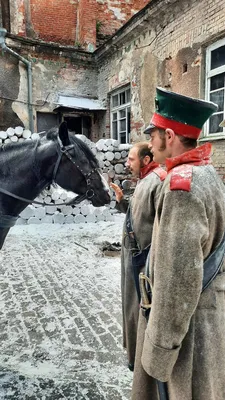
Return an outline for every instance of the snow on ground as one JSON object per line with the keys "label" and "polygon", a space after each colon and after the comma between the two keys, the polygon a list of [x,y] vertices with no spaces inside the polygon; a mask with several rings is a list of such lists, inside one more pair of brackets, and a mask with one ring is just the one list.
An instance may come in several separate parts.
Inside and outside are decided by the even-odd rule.
{"label": "snow on ground", "polygon": [[97,224],[39,225],[19,225],[12,228],[7,237],[1,253],[0,266],[0,399],[31,399],[52,400],[56,399],[99,400],[129,400],[132,375],[127,368],[125,355],[122,346],[122,326],[120,292],[120,257],[105,257],[100,249],[102,242],[107,241],[111,243],[121,241],[123,215],[115,215],[115,222],[101,222]]}

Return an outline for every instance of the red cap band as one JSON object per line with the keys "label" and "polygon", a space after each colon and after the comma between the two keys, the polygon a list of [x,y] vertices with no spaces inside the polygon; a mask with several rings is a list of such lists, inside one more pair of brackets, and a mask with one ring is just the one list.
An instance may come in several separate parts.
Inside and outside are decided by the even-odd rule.
{"label": "red cap band", "polygon": [[164,117],[159,114],[155,113],[154,113],[152,118],[150,124],[152,124],[159,128],[164,129],[171,128],[176,134],[193,139],[198,139],[199,136],[201,132],[201,129],[193,126],[189,125],[173,120]]}

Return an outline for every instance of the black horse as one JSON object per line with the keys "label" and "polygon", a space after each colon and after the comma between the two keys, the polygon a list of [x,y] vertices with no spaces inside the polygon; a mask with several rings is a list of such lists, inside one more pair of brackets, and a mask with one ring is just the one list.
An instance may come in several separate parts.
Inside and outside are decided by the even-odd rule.
{"label": "black horse", "polygon": [[56,183],[66,190],[71,191],[79,195],[79,200],[89,199],[95,207],[102,206],[110,202],[109,188],[100,173],[98,163],[95,157],[87,145],[77,138],[68,133],[67,126],[64,121],[60,126],[58,131],[52,129],[43,137],[36,141],[31,140],[18,143],[2,145],[0,152],[0,249],[1,249],[10,227],[14,225],[18,216],[27,205],[28,202],[32,202],[40,193],[44,189],[52,183]]}

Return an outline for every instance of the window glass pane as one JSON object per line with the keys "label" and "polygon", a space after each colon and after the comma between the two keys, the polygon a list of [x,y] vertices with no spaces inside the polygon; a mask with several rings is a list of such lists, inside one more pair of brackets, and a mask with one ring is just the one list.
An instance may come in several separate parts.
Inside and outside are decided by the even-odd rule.
{"label": "window glass pane", "polygon": [[112,127],[113,133],[112,131],[113,135],[113,139],[117,139],[118,138],[117,133],[117,121],[115,121],[112,123]]}
{"label": "window glass pane", "polygon": [[126,133],[124,132],[120,134],[120,142],[121,144],[125,144],[126,142]]}
{"label": "window glass pane", "polygon": [[117,113],[113,113],[112,116],[113,121],[116,121],[117,119]]}
{"label": "window glass pane", "polygon": [[220,114],[216,114],[211,117],[209,121],[209,134],[217,133],[222,132],[223,132],[223,128],[218,125],[222,122],[223,118],[223,113]]}
{"label": "window glass pane", "polygon": [[126,131],[126,119],[122,120],[120,122],[120,131]]}
{"label": "window glass pane", "polygon": [[126,116],[126,109],[122,109],[124,110],[120,110],[119,113],[119,118],[122,119],[120,118],[125,118]]}
{"label": "window glass pane", "polygon": [[211,69],[214,69],[219,67],[225,65],[225,45],[216,49],[211,52]]}
{"label": "window glass pane", "polygon": [[112,97],[112,106],[114,107],[118,106],[118,94],[113,96]]}
{"label": "window glass pane", "polygon": [[214,90],[225,87],[225,73],[223,73],[218,75],[217,75],[211,78],[210,83],[210,89],[211,91]]}
{"label": "window glass pane", "polygon": [[126,90],[126,103],[129,103],[130,101],[130,89]]}
{"label": "window glass pane", "polygon": [[215,103],[219,106],[217,111],[223,111],[224,109],[224,90],[220,90],[215,92],[214,92],[210,94],[210,101],[214,102]]}
{"label": "window glass pane", "polygon": [[125,98],[125,92],[121,92],[123,93],[120,93],[120,105],[125,104],[126,103]]}
{"label": "window glass pane", "polygon": [[111,112],[112,130],[111,134],[114,139],[119,139],[121,143],[129,143],[130,137],[130,104],[131,92],[130,88],[126,87],[123,91],[119,91],[111,96]]}

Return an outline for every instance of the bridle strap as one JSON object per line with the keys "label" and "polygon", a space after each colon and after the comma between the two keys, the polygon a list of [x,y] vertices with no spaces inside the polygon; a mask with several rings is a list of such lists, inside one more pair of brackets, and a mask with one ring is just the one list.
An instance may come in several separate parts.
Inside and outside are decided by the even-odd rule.
{"label": "bridle strap", "polygon": [[[18,200],[25,202],[29,204],[35,204],[45,206],[54,206],[78,204],[86,198],[86,195],[79,195],[70,200],[71,201],[55,204],[48,203],[36,201],[34,200],[30,200],[12,193],[0,187],[0,192]],[[76,203],[76,199],[78,200]]]}
{"label": "bridle strap", "polygon": [[60,149],[59,155],[54,168],[52,181],[55,182],[56,177],[59,167],[61,159],[63,154],[72,162],[84,177],[86,180],[87,186],[87,190],[85,194],[83,195],[78,195],[77,198],[78,196],[80,200],[79,202],[84,201],[82,200],[86,199],[90,200],[94,195],[95,194],[93,189],[88,188],[90,185],[90,176],[94,173],[96,172],[96,168],[93,168],[89,173],[85,173],[80,166],[76,162],[71,155],[68,150],[75,148],[73,144],[66,146],[62,146],[59,142],[59,151]]}
{"label": "bridle strap", "polygon": [[[90,184],[90,175],[96,171],[96,169],[92,169],[89,173],[86,174],[81,168],[81,167],[77,165],[68,151],[75,147],[72,144],[64,147],[59,144],[58,148],[59,148],[57,161],[56,162],[53,172],[52,182],[55,182],[55,180],[63,154],[65,154],[70,161],[76,166],[78,170],[82,173],[86,180],[87,184],[87,190],[85,194],[79,195],[70,200],[71,201],[55,204],[54,204],[36,201],[34,200],[30,200],[12,193],[9,191],[0,187],[0,192],[18,200],[25,202],[29,204],[35,204],[44,206],[48,206],[75,205],[86,199],[90,200],[94,195],[94,190],[89,188]],[[0,228],[1,226],[1,219],[0,221]]]}

